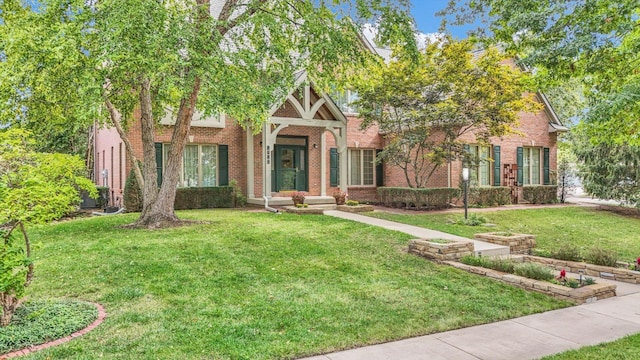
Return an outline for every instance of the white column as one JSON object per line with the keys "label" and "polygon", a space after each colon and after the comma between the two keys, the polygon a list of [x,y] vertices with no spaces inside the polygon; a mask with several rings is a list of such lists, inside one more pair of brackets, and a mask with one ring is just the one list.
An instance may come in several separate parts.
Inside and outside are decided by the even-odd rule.
{"label": "white column", "polygon": [[321,164],[320,171],[320,178],[321,184],[320,188],[321,192],[321,196],[326,196],[326,191],[327,187],[326,180],[326,164],[327,160],[326,151],[326,134],[324,130],[321,135],[320,144],[321,159],[320,160]]}
{"label": "white column", "polygon": [[347,146],[346,130],[346,126],[342,126],[340,130],[340,135],[337,139],[337,144],[340,160],[339,162],[340,166],[340,188],[342,192],[347,192],[348,188],[348,178],[347,174],[348,170]]}
{"label": "white column", "polygon": [[271,197],[271,164],[272,160],[270,151],[272,150],[272,146],[270,143],[271,123],[267,122],[263,127],[263,142],[262,149],[263,157],[263,177],[262,181],[263,185],[263,196]]}
{"label": "white column", "polygon": [[247,198],[255,198],[255,183],[254,150],[253,134],[252,129],[248,127],[246,131],[246,138],[247,146],[246,144],[247,151],[246,155],[247,167]]}

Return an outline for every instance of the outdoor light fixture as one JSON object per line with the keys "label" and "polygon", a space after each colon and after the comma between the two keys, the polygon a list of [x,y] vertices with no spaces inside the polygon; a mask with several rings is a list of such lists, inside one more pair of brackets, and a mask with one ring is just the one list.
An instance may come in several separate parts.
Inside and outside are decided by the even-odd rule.
{"label": "outdoor light fixture", "polygon": [[465,221],[468,217],[468,193],[469,173],[469,168],[465,167],[462,170],[462,176],[464,184],[464,213]]}

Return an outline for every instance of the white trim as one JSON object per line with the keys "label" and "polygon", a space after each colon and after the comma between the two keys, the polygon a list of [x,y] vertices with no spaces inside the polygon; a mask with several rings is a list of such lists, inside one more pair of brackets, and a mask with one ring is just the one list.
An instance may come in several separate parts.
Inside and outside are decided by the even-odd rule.
{"label": "white trim", "polygon": [[247,127],[246,132],[247,151],[246,155],[247,163],[247,198],[255,198],[255,184],[254,145],[254,138],[252,129],[249,127]]}

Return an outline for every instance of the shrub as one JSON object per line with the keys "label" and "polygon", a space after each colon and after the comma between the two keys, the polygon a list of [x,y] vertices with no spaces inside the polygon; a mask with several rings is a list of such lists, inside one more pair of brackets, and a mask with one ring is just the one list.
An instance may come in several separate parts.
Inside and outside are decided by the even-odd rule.
{"label": "shrub", "polygon": [[234,199],[234,207],[244,207],[246,204],[247,200],[245,196],[243,194],[238,184],[237,180],[234,179],[229,182],[229,187],[230,185],[233,189]]}
{"label": "shrub", "polygon": [[508,259],[495,259],[483,257],[465,256],[460,261],[465,264],[473,266],[477,266],[495,270],[507,273],[514,273],[515,264],[512,260]]}
{"label": "shrub", "polygon": [[569,279],[563,284],[566,286],[574,289],[579,287],[580,285],[578,281],[574,279]]}
{"label": "shrub", "polygon": [[596,280],[595,279],[590,277],[586,277],[584,280],[585,285],[591,285],[596,283]]}
{"label": "shrub", "polygon": [[511,191],[510,187],[497,186],[493,187],[473,187],[470,191],[468,195],[469,204],[471,204],[482,207],[486,207],[510,204],[511,202]]}
{"label": "shrub", "polygon": [[474,226],[478,226],[486,223],[487,221],[485,217],[476,213],[472,213],[470,214],[469,214],[467,219],[463,218],[462,218],[456,222],[461,225]]}
{"label": "shrub", "polygon": [[459,197],[460,190],[456,188],[428,188],[430,189],[420,188],[380,187],[377,190],[378,200],[383,206],[392,207],[397,207],[421,209],[436,209],[449,207],[453,198]]}
{"label": "shrub", "polygon": [[551,269],[543,265],[528,262],[515,265],[514,274],[536,280],[549,280],[554,279],[554,275]]}
{"label": "shrub", "polygon": [[106,208],[109,202],[110,195],[109,189],[108,187],[98,186],[97,185],[96,189],[98,192],[98,196],[96,199],[96,207],[99,208]]}
{"label": "shrub", "polygon": [[229,186],[220,186],[218,187],[200,187],[178,188],[176,192],[176,196],[174,206],[175,210],[198,209],[221,208],[230,208],[234,207],[234,200],[235,196],[233,187]]}
{"label": "shrub", "polygon": [[568,261],[581,261],[582,257],[581,256],[579,248],[570,244],[566,244],[551,253],[551,257],[556,259]]}
{"label": "shrub", "polygon": [[345,204],[348,206],[355,206],[359,205],[359,202],[354,200],[347,200]]}
{"label": "shrub", "polygon": [[616,252],[612,250],[600,248],[591,248],[585,256],[585,260],[589,263],[596,265],[615,267],[617,266],[618,256]]}
{"label": "shrub", "polygon": [[127,212],[139,212],[142,210],[143,202],[143,194],[141,189],[138,183],[133,169],[131,169],[125,183],[124,193],[123,196],[124,206]]}
{"label": "shrub", "polygon": [[523,200],[533,204],[542,204],[553,203],[557,202],[557,185],[535,185],[531,186],[523,186]]}

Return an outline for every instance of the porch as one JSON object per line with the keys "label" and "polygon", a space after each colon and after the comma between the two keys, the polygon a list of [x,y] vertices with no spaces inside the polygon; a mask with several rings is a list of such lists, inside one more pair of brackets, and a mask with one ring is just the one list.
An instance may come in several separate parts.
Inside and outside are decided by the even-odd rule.
{"label": "porch", "polygon": [[[334,196],[305,196],[305,203],[311,205],[334,205],[336,204]],[[273,196],[268,199],[268,206],[292,206],[293,204],[291,197]],[[252,197],[247,199],[247,203],[257,205],[265,206],[265,199],[263,198]]]}

